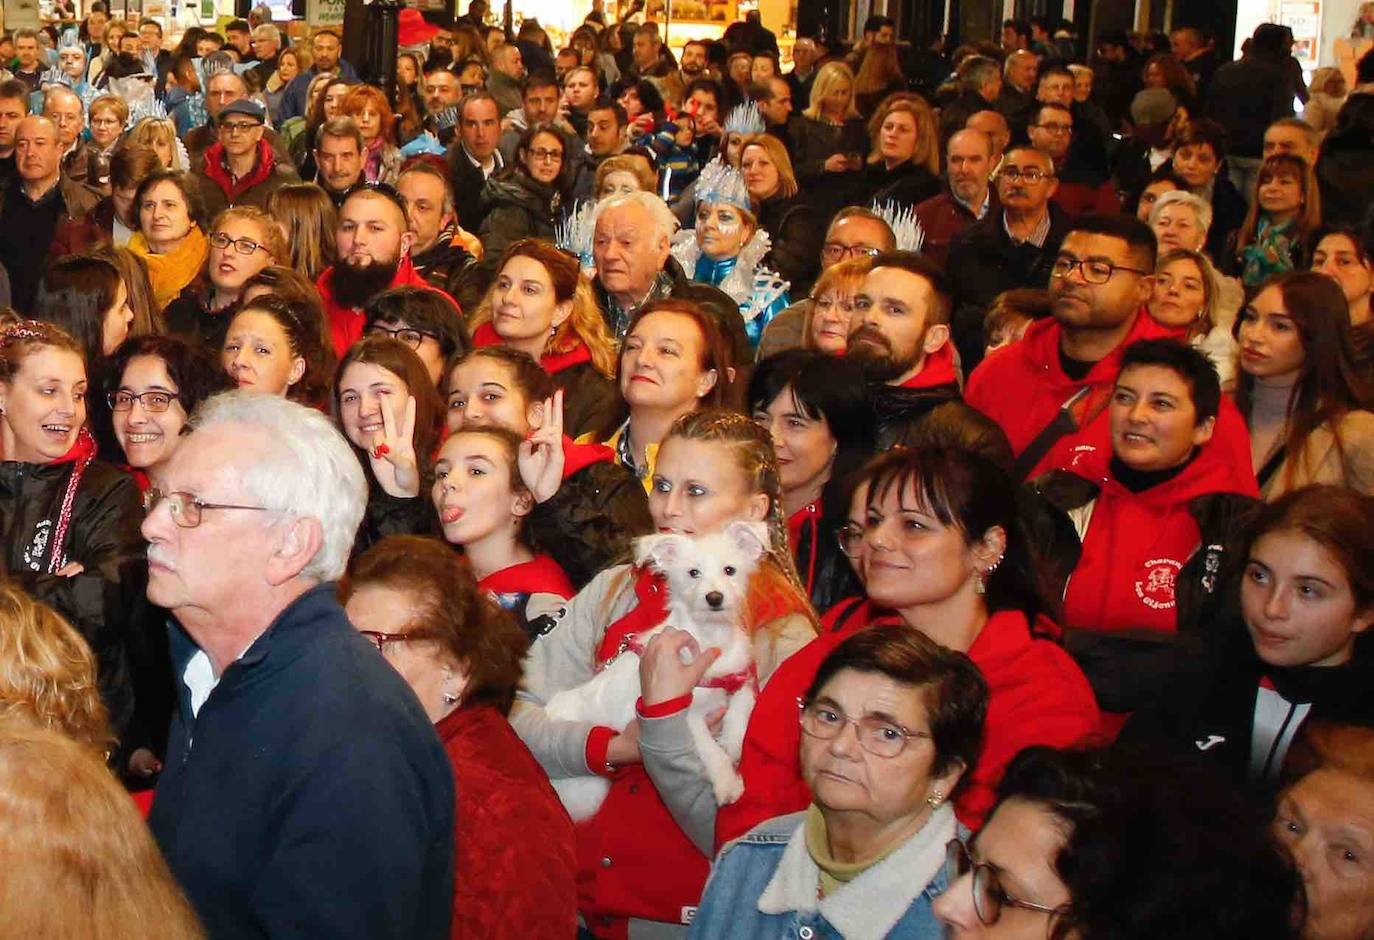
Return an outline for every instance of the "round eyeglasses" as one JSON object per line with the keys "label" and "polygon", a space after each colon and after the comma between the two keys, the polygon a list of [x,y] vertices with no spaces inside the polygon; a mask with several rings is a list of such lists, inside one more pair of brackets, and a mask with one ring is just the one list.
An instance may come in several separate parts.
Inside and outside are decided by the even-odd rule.
{"label": "round eyeglasses", "polygon": [[1000,917],[1003,907],[1014,907],[1055,916],[1063,915],[1070,910],[1070,905],[1048,906],[1017,898],[1007,893],[1000,883],[999,873],[995,867],[986,863],[975,863],[967,846],[961,839],[956,838],[947,843],[946,866],[950,883],[972,873],[970,881],[975,912],[982,925],[989,926],[995,924]]}

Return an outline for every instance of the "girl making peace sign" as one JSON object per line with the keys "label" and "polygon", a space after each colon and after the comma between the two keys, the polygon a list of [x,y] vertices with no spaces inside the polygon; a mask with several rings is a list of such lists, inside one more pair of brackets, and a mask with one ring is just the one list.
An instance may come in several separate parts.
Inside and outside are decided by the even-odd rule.
{"label": "girl making peace sign", "polygon": [[354,543],[354,556],[389,534],[437,534],[436,518],[423,494],[431,477],[432,461],[443,423],[443,405],[420,358],[406,344],[388,337],[367,336],[352,346],[339,365],[335,378],[334,421],[356,450],[368,482],[369,493],[366,511]]}

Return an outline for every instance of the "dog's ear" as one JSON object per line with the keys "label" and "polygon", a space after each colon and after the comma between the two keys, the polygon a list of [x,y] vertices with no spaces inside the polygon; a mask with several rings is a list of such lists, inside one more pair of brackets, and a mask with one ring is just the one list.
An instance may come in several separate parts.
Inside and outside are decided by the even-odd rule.
{"label": "dog's ear", "polygon": [[646,564],[665,574],[680,558],[689,541],[685,537],[675,534],[652,534],[636,538],[634,552],[636,565],[642,566]]}
{"label": "dog's ear", "polygon": [[731,544],[737,549],[752,559],[758,559],[769,550],[769,535],[767,525],[761,522],[733,521],[726,528],[725,533]]}

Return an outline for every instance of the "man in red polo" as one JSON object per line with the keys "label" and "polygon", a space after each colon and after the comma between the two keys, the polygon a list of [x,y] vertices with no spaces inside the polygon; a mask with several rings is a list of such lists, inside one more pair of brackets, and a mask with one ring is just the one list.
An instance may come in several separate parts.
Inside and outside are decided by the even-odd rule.
{"label": "man in red polo", "polygon": [[1142,222],[1128,215],[1090,215],[1080,218],[1064,240],[1051,269],[1050,289],[1054,296],[1053,317],[1032,323],[1022,340],[994,352],[972,373],[965,392],[967,402],[996,422],[1005,433],[1018,459],[1016,471],[1029,478],[1052,468],[1067,466],[1076,445],[1106,426],[1100,419],[1109,400],[1124,349],[1136,340],[1177,335],[1150,318],[1144,307],[1151,295],[1157,247],[1154,233]]}
{"label": "man in red polo", "polygon": [[385,185],[360,185],[349,192],[341,205],[336,239],[338,261],[321,274],[316,285],[323,303],[336,353],[340,357],[361,337],[366,321],[364,309],[378,294],[395,287],[412,286],[434,290],[414,268],[409,254],[414,239],[404,200],[392,187]]}

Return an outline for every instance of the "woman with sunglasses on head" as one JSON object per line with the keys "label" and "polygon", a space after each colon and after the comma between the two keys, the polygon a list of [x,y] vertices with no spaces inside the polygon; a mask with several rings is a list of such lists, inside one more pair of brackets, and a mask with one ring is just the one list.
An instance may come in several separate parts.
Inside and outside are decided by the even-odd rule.
{"label": "woman with sunglasses on head", "polygon": [[443,405],[423,363],[406,343],[383,336],[366,336],[350,348],[334,371],[332,401],[334,421],[352,446],[361,465],[368,485],[368,499],[363,519],[355,537],[353,554],[359,554],[388,535],[437,534],[437,523],[426,495],[432,478],[433,461],[443,426]]}
{"label": "woman with sunglasses on head", "polygon": [[958,827],[949,798],[977,759],[987,701],[987,685],[968,657],[940,646],[919,633],[892,625],[876,626],[847,638],[824,659],[800,704],[800,765],[813,799],[806,810],[765,822],[721,852],[692,925],[691,937],[761,940],[801,936],[888,937],[936,940],[944,935],[931,906],[946,889],[946,844],[956,837]]}
{"label": "woman with sunglasses on head", "polygon": [[989,684],[989,702],[982,749],[953,805],[961,821],[976,828],[993,803],[993,784],[1013,755],[1029,744],[1072,745],[1098,730],[1100,718],[1092,691],[1080,668],[1056,642],[1061,630],[1047,615],[1045,584],[1020,515],[1016,488],[1000,465],[974,452],[912,442],[911,448],[891,451],[872,460],[859,477],[840,538],[867,595],[841,602],[823,616],[821,637],[784,663],[762,692],[751,719],[739,767],[746,786],[742,799],[717,813],[717,845],[724,844],[767,818],[804,807],[809,798],[797,764],[799,739],[795,700],[810,684],[822,659],[846,637],[877,623],[893,623],[921,633],[952,650],[967,653]]}
{"label": "woman with sunglasses on head", "polygon": [[1069,751],[1034,746],[1016,756],[998,787],[998,801],[985,825],[973,838],[953,840],[948,847],[950,887],[933,905],[951,940],[1158,940],[1165,937],[1181,940],[1298,940],[1292,912],[1301,909],[1299,879],[1268,829],[1264,812],[1242,799],[1234,789],[1195,764],[1165,759],[1163,755],[1126,749]]}
{"label": "woman with sunglasses on head", "polygon": [[496,940],[570,939],[577,934],[576,860],[573,827],[541,768],[506,720],[519,685],[528,638],[477,584],[467,567],[458,563],[451,548],[436,539],[393,535],[354,559],[338,593],[351,621],[415,691],[419,704],[433,722],[452,764],[456,787],[454,886],[451,937]]}
{"label": "woman with sunglasses on head", "polygon": [[81,633],[97,657],[99,685],[116,737],[123,740],[134,709],[127,648],[132,610],[144,592],[146,545],[141,536],[138,488],[130,475],[97,458],[95,440],[86,428],[88,384],[84,349],[70,334],[51,324],[28,320],[12,323],[0,331],[0,539],[6,576],[36,599],[49,604]]}

